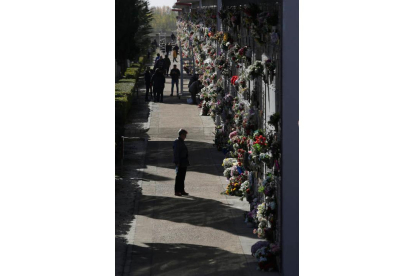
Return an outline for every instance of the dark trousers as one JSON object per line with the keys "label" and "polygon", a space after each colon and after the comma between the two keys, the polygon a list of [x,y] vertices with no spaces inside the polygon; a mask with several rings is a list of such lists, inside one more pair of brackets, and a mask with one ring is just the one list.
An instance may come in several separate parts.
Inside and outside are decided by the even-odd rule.
{"label": "dark trousers", "polygon": [[172,79],[171,82],[171,95],[173,95],[174,85],[174,84],[176,85],[177,95],[179,94],[179,89],[178,87],[179,83],[179,79],[176,80]]}
{"label": "dark trousers", "polygon": [[153,88],[155,95],[155,101],[162,102],[163,102],[163,92],[164,88]]}
{"label": "dark trousers", "polygon": [[193,104],[197,104],[196,95],[196,93],[190,92],[193,103]]}
{"label": "dark trousers", "polygon": [[184,184],[187,168],[188,167],[178,167],[178,173],[176,174],[175,185],[175,193],[181,193],[185,191],[184,188]]}
{"label": "dark trousers", "polygon": [[151,85],[150,84],[146,84],[146,89],[145,100],[148,101],[149,100],[149,96],[148,98],[150,90],[151,89]]}

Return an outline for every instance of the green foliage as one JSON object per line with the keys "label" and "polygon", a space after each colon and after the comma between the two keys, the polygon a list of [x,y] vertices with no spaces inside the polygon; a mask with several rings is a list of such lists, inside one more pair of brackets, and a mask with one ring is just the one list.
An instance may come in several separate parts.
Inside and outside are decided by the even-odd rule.
{"label": "green foliage", "polygon": [[131,68],[127,68],[127,70],[125,72],[125,78],[130,79],[136,79],[137,73],[139,69],[140,68],[134,67],[129,67]]}
{"label": "green foliage", "polygon": [[152,15],[150,10],[148,1],[144,0],[115,0],[115,58],[120,61],[128,59],[132,60],[140,53],[146,52],[150,42],[148,35],[151,31],[151,27],[150,23],[152,19]]}
{"label": "green foliage", "polygon": [[137,81],[134,79],[128,79],[124,78],[126,79],[121,79],[117,82],[120,83],[134,83]]}
{"label": "green foliage", "polygon": [[164,6],[160,7],[151,7],[151,11],[153,16],[153,21],[152,19],[151,25],[154,30],[158,32],[167,32],[167,34],[176,31],[177,27],[176,26],[176,21],[177,13],[173,11],[171,11],[171,8],[167,6]]}

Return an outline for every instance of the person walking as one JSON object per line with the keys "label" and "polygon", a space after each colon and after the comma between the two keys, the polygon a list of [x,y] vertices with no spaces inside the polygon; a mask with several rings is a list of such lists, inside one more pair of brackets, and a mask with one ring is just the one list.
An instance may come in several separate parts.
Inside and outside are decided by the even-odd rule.
{"label": "person walking", "polygon": [[153,87],[153,91],[155,95],[155,102],[163,102],[163,92],[165,85],[165,78],[161,69],[157,68],[154,75],[152,77],[151,82]]}
{"label": "person walking", "polygon": [[169,56],[169,54],[172,50],[172,46],[171,43],[168,43],[166,47],[166,55]]}
{"label": "person walking", "polygon": [[173,32],[171,35],[171,40],[174,41],[175,41],[175,37],[176,38]]}
{"label": "person walking", "polygon": [[160,58],[160,54],[158,52],[154,62],[154,68],[157,62]]}
{"label": "person walking", "polygon": [[170,58],[169,60],[168,55],[166,55],[164,61],[164,66],[163,68],[166,75],[168,76],[169,70],[171,63]]}
{"label": "person walking", "polygon": [[151,79],[152,75],[151,72],[150,67],[147,67],[145,72],[144,77],[146,88],[145,101],[148,102],[149,100],[149,92],[151,92],[151,97],[152,99],[152,94]]}
{"label": "person walking", "polygon": [[189,166],[188,151],[184,141],[186,138],[188,132],[184,129],[180,129],[178,133],[179,137],[174,141],[173,146],[174,157],[174,161],[176,168],[175,191],[175,196],[190,195],[185,191],[184,184],[186,175],[187,167]]}
{"label": "person walking", "polygon": [[173,62],[178,62],[177,59],[178,52],[179,48],[176,44],[173,49]]}
{"label": "person walking", "polygon": [[173,68],[170,73],[171,79],[171,92],[170,96],[173,96],[174,84],[176,85],[177,95],[179,97],[179,78],[181,74],[179,69],[177,69],[177,65],[175,64],[174,63]]}

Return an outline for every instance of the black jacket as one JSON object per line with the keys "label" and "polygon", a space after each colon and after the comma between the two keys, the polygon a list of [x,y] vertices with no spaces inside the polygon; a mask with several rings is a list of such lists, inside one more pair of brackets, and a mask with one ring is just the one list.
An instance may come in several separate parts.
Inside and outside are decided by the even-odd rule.
{"label": "black jacket", "polygon": [[153,86],[155,89],[160,88],[164,88],[165,80],[165,78],[162,73],[159,72],[154,74],[151,80],[151,82],[153,85]]}
{"label": "black jacket", "polygon": [[180,72],[179,69],[173,69],[170,71],[170,75],[172,79],[177,80],[178,80],[180,76]]}
{"label": "black jacket", "polygon": [[164,69],[168,69],[170,67],[171,63],[170,59],[168,57],[164,59]]}
{"label": "black jacket", "polygon": [[150,71],[146,71],[144,75],[145,83],[146,84],[150,84],[152,75]]}
{"label": "black jacket", "polygon": [[182,167],[186,167],[189,166],[188,154],[188,150],[184,142],[184,140],[179,137],[174,141],[173,147],[174,155],[174,161],[172,161],[176,164],[178,164]]}

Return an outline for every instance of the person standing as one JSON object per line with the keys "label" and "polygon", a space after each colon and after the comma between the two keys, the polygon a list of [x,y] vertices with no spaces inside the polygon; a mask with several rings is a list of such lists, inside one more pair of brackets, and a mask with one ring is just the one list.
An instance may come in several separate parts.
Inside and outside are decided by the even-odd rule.
{"label": "person standing", "polygon": [[173,32],[171,35],[171,40],[174,41],[175,41],[175,37],[176,38]]}
{"label": "person standing", "polygon": [[157,68],[151,80],[152,85],[153,87],[153,91],[155,95],[155,102],[163,102],[163,92],[165,84],[165,78],[161,69]]}
{"label": "person standing", "polygon": [[178,52],[179,48],[176,44],[173,49],[173,62],[178,62],[177,59]]}
{"label": "person standing", "polygon": [[150,69],[150,67],[147,67],[145,72],[144,77],[146,88],[145,101],[149,101],[149,91],[150,93],[150,90],[152,95],[151,79],[152,75]]}
{"label": "person standing", "polygon": [[173,96],[174,84],[176,85],[177,95],[179,98],[179,83],[180,71],[176,66],[178,65],[174,64],[173,67],[173,68],[170,73],[171,79],[171,92],[170,96]]}
{"label": "person standing", "polygon": [[166,55],[164,61],[164,68],[163,68],[166,75],[168,75],[169,71],[169,70],[171,63],[170,58],[169,60],[168,55]]}
{"label": "person standing", "polygon": [[188,150],[184,142],[186,138],[188,132],[184,129],[180,129],[178,133],[179,137],[174,141],[173,146],[174,157],[174,161],[176,168],[175,191],[175,196],[189,195],[185,190],[184,185],[187,168],[189,165]]}

